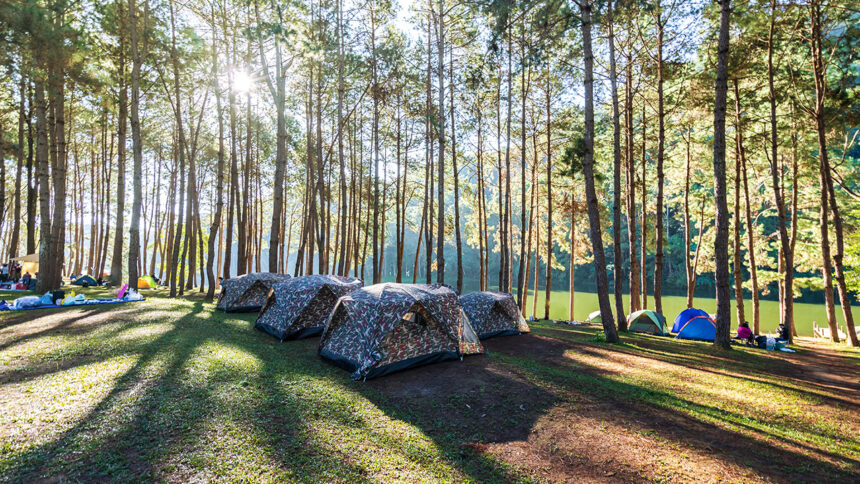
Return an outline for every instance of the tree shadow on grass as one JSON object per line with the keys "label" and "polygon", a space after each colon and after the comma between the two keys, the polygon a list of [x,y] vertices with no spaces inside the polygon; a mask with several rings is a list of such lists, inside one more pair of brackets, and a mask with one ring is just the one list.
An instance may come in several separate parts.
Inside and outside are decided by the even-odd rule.
{"label": "tree shadow on grass", "polygon": [[[747,419],[667,393],[616,380],[605,371],[564,358],[565,351],[588,351],[588,345],[531,336],[490,339],[491,354],[409,370],[366,382],[351,382],[347,373],[324,362],[316,356],[317,339],[281,343],[251,328],[253,315],[200,318],[204,304],[196,301],[157,338],[117,350],[138,355],[135,363],[117,379],[108,395],[68,430],[15,456],[0,458],[0,466],[10,471],[0,480],[29,481],[39,478],[82,480],[201,479],[228,478],[325,481],[335,480],[370,481],[399,476],[398,464],[406,461],[439,479],[451,479],[447,466],[474,480],[511,481],[530,477],[484,451],[480,444],[516,443],[528,440],[537,422],[558,407],[570,407],[573,400],[609,402],[618,412],[599,416],[609,420],[628,419],[631,415],[644,416],[640,427],[729,463],[741,462],[768,478],[819,480],[826,477],[851,480],[844,467],[857,466],[855,460],[807,446],[808,455],[716,425],[727,418],[729,426],[757,432],[771,424]],[[602,464],[597,455],[584,455],[589,467],[570,470],[573,477],[596,479]],[[646,473],[634,470],[618,476],[639,481],[652,478]],[[234,448],[236,442],[248,442],[255,456],[247,456]],[[544,457],[564,471],[564,458],[547,453]],[[779,431],[768,438],[791,440],[792,447],[805,445]],[[409,437],[415,428],[435,444],[428,449],[421,438]],[[94,361],[114,355],[109,351],[86,356]],[[406,427],[380,419],[380,413],[391,420],[402,422]],[[250,468],[257,474],[235,475]]]}
{"label": "tree shadow on grass", "polygon": [[[197,302],[189,313],[172,322],[172,329],[141,345],[136,351],[137,359],[114,383],[109,393],[71,427],[50,440],[11,457],[0,457],[0,467],[8,469],[0,481],[28,482],[42,478],[65,480],[136,480],[167,476],[209,479],[231,473],[231,456],[241,463],[245,456],[207,452],[219,444],[222,432],[233,431],[238,440],[251,439],[254,443],[253,451],[265,457],[261,465],[252,469],[251,479],[266,470],[270,478],[274,475],[312,481],[323,481],[332,476],[349,476],[361,481],[361,469],[341,461],[337,455],[317,444],[312,431],[307,425],[305,396],[290,393],[289,380],[325,378],[327,369],[316,361],[318,369],[279,363],[281,353],[275,350],[261,351],[259,334],[237,334],[219,321],[198,318],[203,303]],[[234,347],[252,356],[237,366],[226,360],[222,366],[209,364],[220,359],[200,358],[217,348]],[[246,371],[258,358],[263,356],[260,368]],[[104,360],[114,355],[100,355]]]}
{"label": "tree shadow on grass", "polygon": [[[633,356],[671,364],[716,375],[764,384],[800,395],[846,406],[856,410],[860,409],[857,397],[860,393],[860,379],[853,373],[854,378],[826,379],[812,375],[806,371],[809,357],[819,358],[819,354],[808,354],[805,348],[801,354],[767,353],[762,350],[736,351],[728,355],[706,343],[678,340],[646,335],[630,335],[625,345],[612,346],[613,351]],[[836,358],[843,365],[839,368],[829,366],[827,370],[850,374],[852,364],[850,358]],[[567,341],[573,341],[562,330],[542,329],[543,333]],[[580,346],[578,350],[596,357],[604,357],[602,353],[590,350],[585,346]],[[812,388],[801,388],[802,384]],[[792,383],[798,386],[792,386],[785,383]]]}
{"label": "tree shadow on grass", "polygon": [[[689,445],[729,464],[737,463],[753,469],[760,475],[778,479],[816,481],[826,477],[836,480],[851,481],[853,476],[849,469],[856,469],[860,462],[849,456],[858,446],[857,441],[844,443],[841,455],[807,443],[822,437],[833,439],[834,435],[824,435],[812,429],[797,429],[788,421],[758,419],[695,402],[668,392],[631,383],[612,372],[565,358],[563,354],[568,350],[577,352],[588,351],[588,346],[558,340],[558,344],[541,346],[541,358],[533,358],[520,354],[510,353],[503,356],[505,363],[531,380],[563,388],[602,402],[611,402],[612,407],[618,411],[617,417],[632,416],[664,439]],[[762,436],[762,440],[754,438],[731,428]],[[600,345],[611,351],[616,351],[614,345]],[[788,445],[777,445],[773,442],[784,442]]]}

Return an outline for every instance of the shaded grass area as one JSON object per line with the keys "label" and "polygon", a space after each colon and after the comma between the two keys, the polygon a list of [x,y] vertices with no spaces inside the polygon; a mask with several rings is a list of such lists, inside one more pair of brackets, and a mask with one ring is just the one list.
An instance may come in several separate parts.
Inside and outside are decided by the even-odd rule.
{"label": "shaded grass area", "polygon": [[[281,343],[253,329],[254,314],[222,314],[198,298],[169,300],[150,290],[145,302],[120,305],[0,314],[0,481],[27,482],[37,479],[126,481],[138,479],[373,482],[384,481],[553,481],[573,477],[589,480],[605,477],[604,466],[626,480],[687,479],[679,463],[657,459],[658,452],[634,446],[645,445],[692,455],[704,454],[702,466],[715,460],[740,463],[723,471],[728,478],[743,477],[743,469],[767,479],[851,480],[860,462],[857,377],[860,353],[812,346],[791,357],[745,348],[725,354],[705,344],[626,334],[622,345],[601,344],[594,328],[571,327],[542,322],[533,324],[533,335],[488,340],[489,355],[421,368],[364,383],[350,381],[347,374],[316,357],[316,339]],[[533,431],[566,411],[612,424],[604,437],[635,439],[632,447],[620,451],[645,455],[645,464],[606,464],[596,453],[580,452],[576,466],[560,455],[585,437],[559,425],[551,428],[568,436],[545,448]],[[524,441],[539,464],[505,454],[505,448]],[[851,374],[833,379],[814,370],[829,364]],[[707,450],[698,435],[719,443]]]}

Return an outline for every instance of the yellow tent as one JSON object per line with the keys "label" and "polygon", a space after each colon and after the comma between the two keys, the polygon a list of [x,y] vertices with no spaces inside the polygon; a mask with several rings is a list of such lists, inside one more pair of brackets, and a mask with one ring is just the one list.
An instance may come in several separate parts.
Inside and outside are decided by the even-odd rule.
{"label": "yellow tent", "polygon": [[35,279],[36,274],[39,270],[39,254],[30,254],[20,257],[12,258],[12,260],[20,262],[22,267],[22,274],[29,272]]}

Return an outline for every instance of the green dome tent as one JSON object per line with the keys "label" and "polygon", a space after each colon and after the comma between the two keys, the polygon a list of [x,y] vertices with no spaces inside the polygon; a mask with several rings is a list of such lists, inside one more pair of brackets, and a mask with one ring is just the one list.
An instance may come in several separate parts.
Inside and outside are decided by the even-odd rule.
{"label": "green dome tent", "polygon": [[663,336],[669,334],[669,330],[664,316],[651,310],[640,310],[630,314],[627,318],[628,330],[632,332],[646,333]]}

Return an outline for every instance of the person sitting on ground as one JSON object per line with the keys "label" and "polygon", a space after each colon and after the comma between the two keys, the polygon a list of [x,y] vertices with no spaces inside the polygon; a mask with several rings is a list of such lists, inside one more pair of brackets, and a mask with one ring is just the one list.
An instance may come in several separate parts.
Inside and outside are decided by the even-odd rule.
{"label": "person sitting on ground", "polygon": [[755,339],[748,322],[745,321],[739,324],[736,339],[744,340],[747,345],[755,345]]}
{"label": "person sitting on ground", "polygon": [[777,333],[776,338],[778,341],[789,342],[789,329],[787,325],[780,323],[779,327],[777,329]]}

